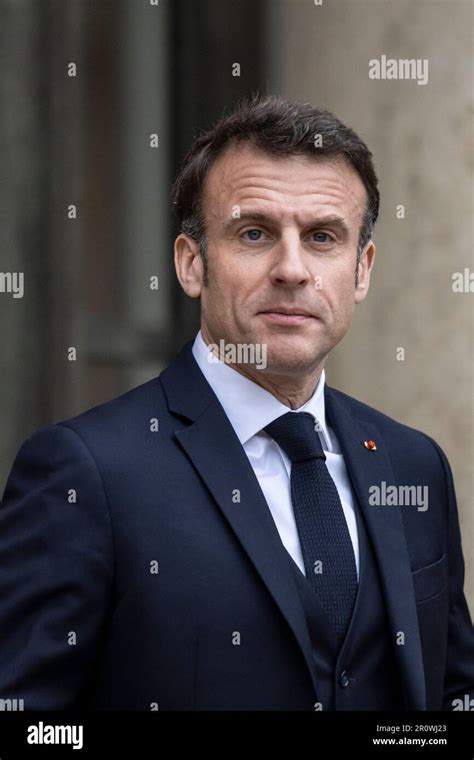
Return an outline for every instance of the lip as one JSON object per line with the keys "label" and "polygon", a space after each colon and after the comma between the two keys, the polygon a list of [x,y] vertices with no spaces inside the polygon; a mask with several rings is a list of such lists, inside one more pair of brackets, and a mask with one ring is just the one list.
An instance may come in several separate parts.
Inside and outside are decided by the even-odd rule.
{"label": "lip", "polygon": [[266,310],[258,313],[271,321],[276,323],[289,325],[294,324],[298,324],[314,317],[303,309],[286,309],[275,307],[275,308]]}

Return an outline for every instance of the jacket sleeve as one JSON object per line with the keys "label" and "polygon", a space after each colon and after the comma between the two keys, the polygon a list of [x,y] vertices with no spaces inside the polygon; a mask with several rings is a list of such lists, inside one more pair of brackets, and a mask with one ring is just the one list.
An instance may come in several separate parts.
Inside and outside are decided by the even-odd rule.
{"label": "jacket sleeve", "polygon": [[23,444],[16,458],[7,482],[0,510],[0,700],[23,700],[23,710],[59,710],[77,708],[92,684],[96,662],[103,640],[111,597],[113,577],[113,541],[109,511],[101,477],[93,458],[77,433],[64,425],[53,425],[36,433]]}
{"label": "jacket sleeve", "polygon": [[464,592],[464,563],[455,490],[450,465],[442,449],[433,441],[444,469],[447,490],[448,512],[448,534],[449,604],[448,639],[445,674],[443,702],[443,710],[467,709],[456,705],[456,700],[460,700],[457,705],[466,705],[466,700],[474,699],[474,630]]}

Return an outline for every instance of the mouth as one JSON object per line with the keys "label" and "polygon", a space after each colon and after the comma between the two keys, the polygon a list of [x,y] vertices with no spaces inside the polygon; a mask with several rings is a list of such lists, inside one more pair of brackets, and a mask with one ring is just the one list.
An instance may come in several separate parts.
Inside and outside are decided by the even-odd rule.
{"label": "mouth", "polygon": [[306,322],[311,319],[314,319],[313,315],[303,309],[295,308],[285,308],[275,307],[258,313],[269,321],[279,324],[286,325],[300,324]]}

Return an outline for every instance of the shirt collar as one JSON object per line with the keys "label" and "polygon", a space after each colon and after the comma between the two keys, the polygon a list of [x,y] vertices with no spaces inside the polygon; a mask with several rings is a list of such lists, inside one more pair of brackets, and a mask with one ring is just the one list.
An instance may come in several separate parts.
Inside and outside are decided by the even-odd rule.
{"label": "shirt collar", "polygon": [[[268,391],[241,374],[231,366],[220,360],[207,346],[199,329],[192,348],[193,356],[218,399],[233,427],[242,445],[259,432],[272,421],[291,410]],[[296,410],[310,413],[319,423],[323,446],[327,451],[332,451],[325,415],[325,401],[324,397],[325,373],[323,369],[317,386],[313,394],[307,402]],[[208,357],[212,356],[212,362]]]}

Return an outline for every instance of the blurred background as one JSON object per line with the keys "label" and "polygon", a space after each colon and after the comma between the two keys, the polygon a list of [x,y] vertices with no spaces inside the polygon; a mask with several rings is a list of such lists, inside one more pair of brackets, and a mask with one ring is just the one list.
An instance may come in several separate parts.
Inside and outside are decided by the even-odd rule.
{"label": "blurred background", "polygon": [[[0,0],[0,272],[24,272],[24,298],[0,292],[0,494],[20,443],[35,430],[115,396],[159,373],[198,329],[198,303],[186,298],[175,281],[172,246],[175,229],[170,203],[170,186],[195,131],[209,126],[241,97],[254,91],[278,93],[330,109],[359,132],[373,151],[381,185],[381,216],[375,234],[378,252],[370,296],[357,310],[353,328],[331,358],[327,368],[328,383],[437,439],[450,460],[457,489],[466,564],[466,592],[474,610],[474,385],[473,294],[452,292],[452,273],[474,269],[472,213],[473,145],[472,6],[471,0],[252,0]],[[429,59],[429,84],[406,80],[370,80],[368,60],[382,57]],[[159,291],[150,289],[150,277],[159,277]],[[67,358],[70,347],[76,348],[76,361]],[[396,210],[404,205],[404,219]]]}

